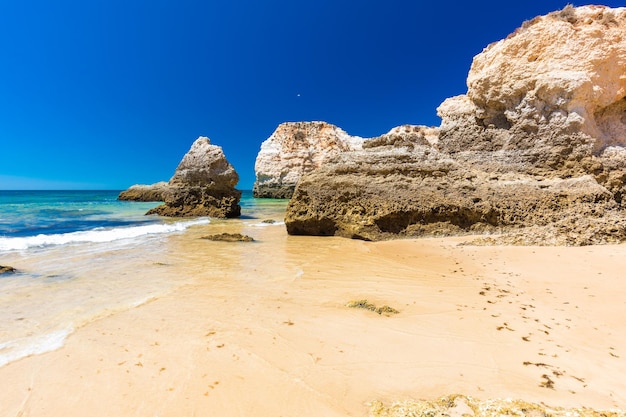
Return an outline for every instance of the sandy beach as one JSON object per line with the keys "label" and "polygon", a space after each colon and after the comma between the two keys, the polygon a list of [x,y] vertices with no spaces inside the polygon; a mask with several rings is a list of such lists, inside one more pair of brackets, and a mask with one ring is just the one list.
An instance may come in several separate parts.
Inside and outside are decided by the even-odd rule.
{"label": "sandy beach", "polygon": [[[155,268],[172,277],[185,277],[184,284],[135,308],[118,311],[92,321],[75,330],[59,350],[22,359],[0,368],[0,416],[368,416],[374,400],[385,404],[412,399],[430,399],[457,393],[481,399],[512,398],[560,407],[626,408],[626,287],[622,282],[624,246],[570,247],[479,247],[458,245],[464,238],[421,239],[372,243],[338,238],[287,236],[283,225],[249,228],[240,223],[224,222],[224,231],[245,233],[257,240],[250,243],[211,242],[200,238],[207,233],[201,225],[167,239],[164,251],[145,261],[145,280]],[[399,311],[395,314],[347,307],[348,302],[362,300]]]}

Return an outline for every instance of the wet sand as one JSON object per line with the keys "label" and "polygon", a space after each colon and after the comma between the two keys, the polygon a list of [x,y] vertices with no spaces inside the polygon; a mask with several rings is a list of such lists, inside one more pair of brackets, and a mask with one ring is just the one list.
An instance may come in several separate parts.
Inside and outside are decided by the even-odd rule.
{"label": "wet sand", "polygon": [[[253,228],[232,222],[210,232],[240,232],[254,237],[256,242],[212,242],[200,238],[207,230],[199,226],[163,242],[167,249],[147,261],[175,277],[184,277],[184,284],[147,303],[85,324],[74,332],[59,350],[26,358],[0,368],[0,416],[367,416],[374,401],[389,404],[395,401],[426,399],[457,393],[480,399],[512,398],[561,407],[626,408],[626,286],[623,282],[624,246],[581,247],[460,247],[461,238],[429,239],[372,243],[345,239],[286,236],[283,225]],[[387,305],[400,312],[387,314],[345,306],[356,299],[379,306]]]}

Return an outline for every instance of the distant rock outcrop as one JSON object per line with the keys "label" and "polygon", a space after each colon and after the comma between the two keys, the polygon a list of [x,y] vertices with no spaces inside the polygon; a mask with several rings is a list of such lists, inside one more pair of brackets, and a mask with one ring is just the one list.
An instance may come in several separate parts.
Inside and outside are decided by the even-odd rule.
{"label": "distant rock outcrop", "polygon": [[134,185],[119,194],[118,200],[129,201],[136,201],[149,202],[164,201],[164,193],[169,187],[168,183],[163,181],[150,185],[144,185],[140,184]]}
{"label": "distant rock outcrop", "polygon": [[186,217],[207,216],[219,218],[239,217],[241,209],[239,203],[241,191],[235,189],[239,177],[232,165],[227,161],[221,147],[210,144],[210,140],[206,137],[199,137],[193,144],[178,166],[163,193],[163,200],[165,204],[150,210],[147,214],[155,214],[176,217]]}
{"label": "distant rock outcrop", "polygon": [[626,188],[626,10],[595,6],[567,7],[561,11],[533,19],[504,40],[491,45],[475,57],[468,76],[468,94],[447,99],[437,110],[443,121],[438,129],[417,128],[401,129],[365,142],[362,150],[341,153],[301,179],[287,210],[285,223],[290,234],[337,235],[373,240],[401,236],[495,232],[510,234],[490,239],[500,242],[531,244],[565,244],[578,245],[625,241],[626,221],[623,198]]}
{"label": "distant rock outcrop", "polygon": [[290,122],[281,124],[269,138],[263,142],[255,163],[256,181],[253,188],[253,195],[258,198],[290,198],[297,183],[303,174],[307,173],[319,167],[332,156],[345,151],[360,149],[363,141],[360,137],[351,136],[341,129],[331,124],[323,122]]}

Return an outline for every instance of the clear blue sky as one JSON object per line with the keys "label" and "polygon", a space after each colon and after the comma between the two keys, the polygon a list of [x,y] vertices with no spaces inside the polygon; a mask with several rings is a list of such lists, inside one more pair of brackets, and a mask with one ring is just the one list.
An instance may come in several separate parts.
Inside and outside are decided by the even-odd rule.
{"label": "clear blue sky", "polygon": [[[465,82],[471,59],[487,45],[508,35],[525,20],[565,7],[567,1],[496,1],[326,0],[220,0],[144,0],[8,0],[0,1],[0,189],[41,189],[78,188],[123,189],[135,183],[150,183],[169,179],[180,160],[197,136],[206,136],[221,147],[240,175],[239,189],[250,189],[254,181],[254,161],[261,143],[284,121],[322,120],[338,125],[352,135],[377,136],[402,123],[439,125],[435,108],[447,97],[467,92]],[[607,6],[625,6],[626,2],[610,1]]]}

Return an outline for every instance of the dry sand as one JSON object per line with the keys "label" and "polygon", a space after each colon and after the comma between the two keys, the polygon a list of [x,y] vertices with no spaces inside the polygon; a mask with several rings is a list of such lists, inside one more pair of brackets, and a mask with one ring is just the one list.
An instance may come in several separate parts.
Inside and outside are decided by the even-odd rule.
{"label": "dry sand", "polygon": [[[168,255],[154,260],[173,274],[186,274],[194,279],[165,296],[87,324],[70,336],[60,350],[19,360],[0,369],[0,416],[367,416],[374,400],[385,404],[410,399],[433,399],[446,394],[461,393],[478,399],[513,398],[563,407],[626,408],[626,285],[623,280],[625,246],[580,247],[474,247],[457,245],[462,239],[430,239],[371,243],[337,238],[287,237],[282,226],[234,230],[255,237],[256,243],[211,242],[200,238],[205,231],[199,228],[168,240]],[[376,306],[389,305],[400,313],[384,315],[364,309],[346,308],[347,302],[365,299]]]}

